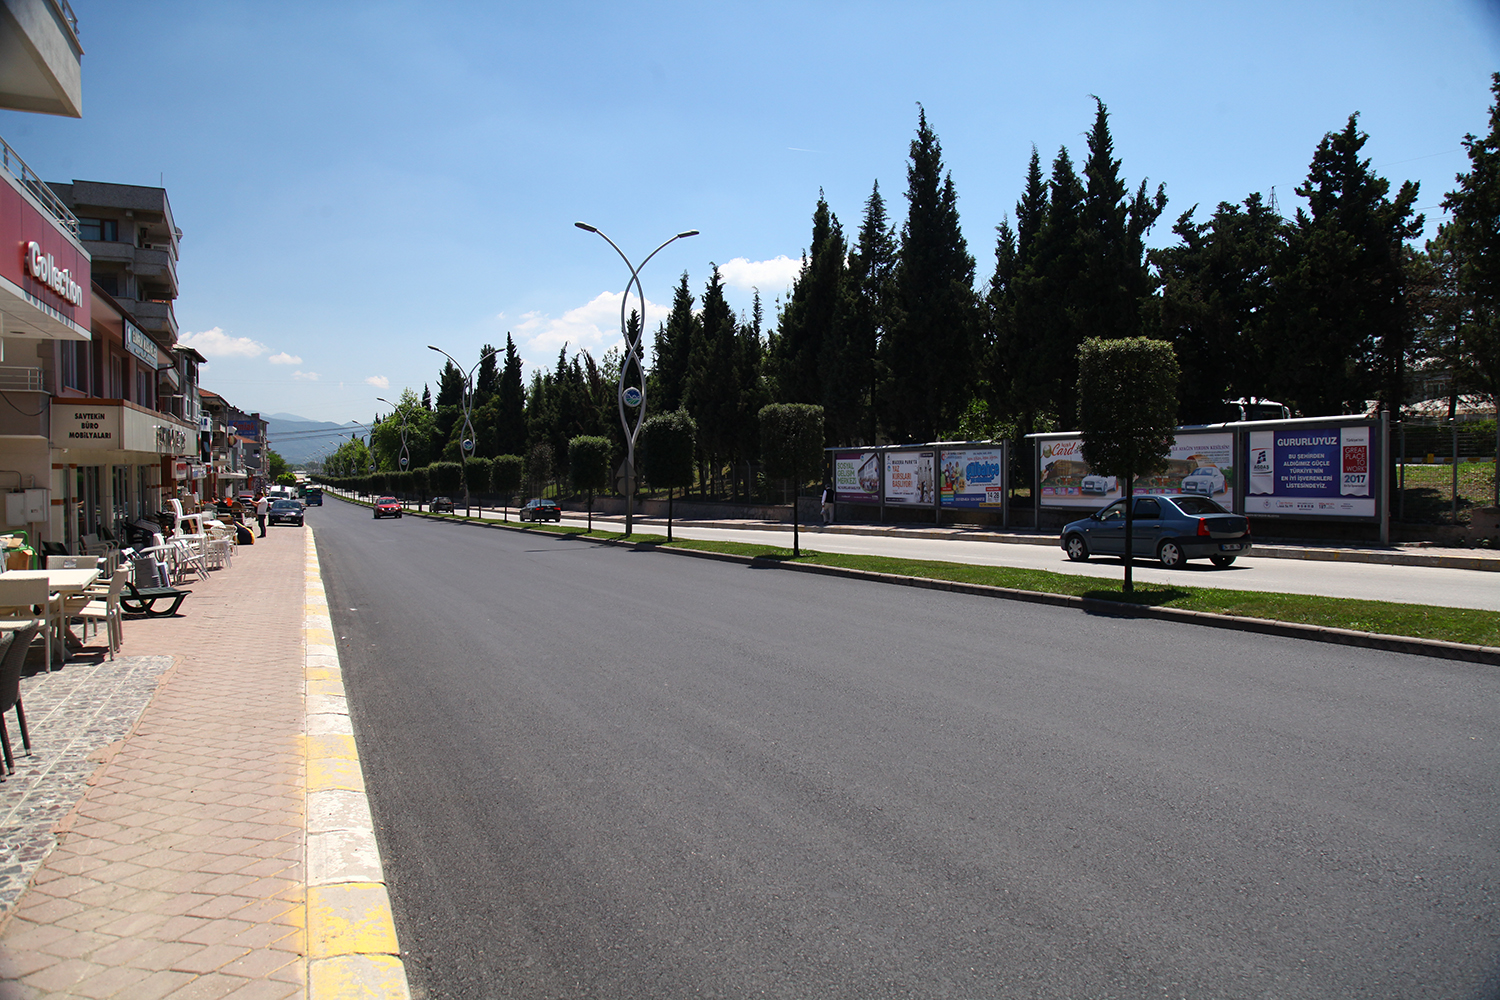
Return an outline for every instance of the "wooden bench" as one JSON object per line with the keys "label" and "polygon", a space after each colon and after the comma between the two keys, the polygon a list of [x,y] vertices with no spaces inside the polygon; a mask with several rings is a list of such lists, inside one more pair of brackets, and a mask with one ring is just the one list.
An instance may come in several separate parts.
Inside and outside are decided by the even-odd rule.
{"label": "wooden bench", "polygon": [[[138,588],[134,583],[126,582],[124,591],[120,596],[120,606],[126,612],[134,614],[144,614],[155,617],[175,615],[184,598],[192,591],[169,587],[154,587]],[[155,610],[155,606],[158,601],[170,601],[170,605],[164,610]]]}

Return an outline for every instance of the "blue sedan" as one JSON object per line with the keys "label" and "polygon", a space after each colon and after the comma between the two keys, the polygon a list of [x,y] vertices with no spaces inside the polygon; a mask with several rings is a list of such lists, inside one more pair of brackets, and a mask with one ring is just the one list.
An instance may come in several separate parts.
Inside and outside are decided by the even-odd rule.
{"label": "blue sedan", "polygon": [[[1209,558],[1215,566],[1226,567],[1251,548],[1250,526],[1246,517],[1227,511],[1216,502],[1202,495],[1154,495],[1133,497],[1132,551],[1135,558],[1158,558],[1166,568],[1175,568],[1192,558]],[[1066,524],[1059,543],[1072,561],[1085,561],[1092,555],[1124,556],[1125,546],[1125,499],[1118,500],[1085,519]]]}

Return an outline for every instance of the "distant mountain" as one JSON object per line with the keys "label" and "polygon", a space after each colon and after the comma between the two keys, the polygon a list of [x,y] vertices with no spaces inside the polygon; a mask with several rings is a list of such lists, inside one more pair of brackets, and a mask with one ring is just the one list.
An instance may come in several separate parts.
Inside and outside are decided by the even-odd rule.
{"label": "distant mountain", "polygon": [[346,424],[312,421],[290,414],[275,414],[266,417],[269,447],[280,455],[289,465],[297,466],[336,450],[341,439],[346,439],[352,434],[365,435],[369,425],[351,422]]}

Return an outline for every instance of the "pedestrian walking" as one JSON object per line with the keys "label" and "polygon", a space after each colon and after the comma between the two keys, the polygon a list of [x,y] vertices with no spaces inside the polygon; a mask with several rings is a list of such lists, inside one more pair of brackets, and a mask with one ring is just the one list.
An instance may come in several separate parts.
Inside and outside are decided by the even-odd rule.
{"label": "pedestrian walking", "polygon": [[835,492],[829,483],[825,481],[821,501],[822,520],[824,525],[832,524],[834,520],[835,506]]}
{"label": "pedestrian walking", "polygon": [[266,524],[269,507],[269,501],[264,492],[257,493],[256,506],[256,515],[259,527],[259,537],[265,537],[266,533]]}

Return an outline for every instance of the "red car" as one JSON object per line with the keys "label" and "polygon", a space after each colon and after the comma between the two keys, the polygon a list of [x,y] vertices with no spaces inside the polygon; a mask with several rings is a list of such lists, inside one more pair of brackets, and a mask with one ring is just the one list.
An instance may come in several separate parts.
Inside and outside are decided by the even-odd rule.
{"label": "red car", "polygon": [[400,518],[402,514],[402,508],[399,502],[393,497],[379,497],[373,508],[373,517],[377,519],[383,517],[393,517]]}

